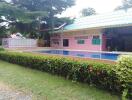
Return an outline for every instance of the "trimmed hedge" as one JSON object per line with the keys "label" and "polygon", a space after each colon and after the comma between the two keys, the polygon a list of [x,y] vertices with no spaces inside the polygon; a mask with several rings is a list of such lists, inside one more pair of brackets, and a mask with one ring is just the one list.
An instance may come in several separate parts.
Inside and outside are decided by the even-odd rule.
{"label": "trimmed hedge", "polygon": [[123,93],[123,97],[127,97],[131,98],[131,100],[132,100],[132,59],[132,55],[124,55],[120,56],[117,62],[117,67],[116,65],[115,71],[117,74],[118,78],[121,82],[124,89]]}
{"label": "trimmed hedge", "polygon": [[[76,60],[71,58],[52,56],[45,55],[45,56],[29,54],[29,53],[8,52],[7,52],[3,51],[4,52],[0,52],[0,59],[3,60],[7,61],[11,63],[18,64],[24,66],[42,71],[47,72],[61,76],[66,77],[64,78],[70,79],[74,81],[84,82],[89,84],[97,86],[97,87],[106,89],[111,91],[120,93],[124,91],[123,90],[127,88],[130,92],[130,87],[126,87],[122,86],[128,84],[124,81],[122,82],[121,78],[120,80],[120,76],[118,73],[120,72],[117,67],[116,65],[100,63],[81,60]],[[129,94],[131,93],[127,92],[128,95],[131,95]]]}

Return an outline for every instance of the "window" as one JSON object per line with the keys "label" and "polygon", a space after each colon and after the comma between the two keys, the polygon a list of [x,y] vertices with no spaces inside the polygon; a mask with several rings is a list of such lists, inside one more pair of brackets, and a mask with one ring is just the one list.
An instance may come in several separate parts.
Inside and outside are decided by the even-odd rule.
{"label": "window", "polygon": [[69,45],[69,39],[63,39],[63,47],[68,47]]}
{"label": "window", "polygon": [[93,36],[92,43],[94,45],[100,45],[101,43],[100,36]]}
{"label": "window", "polygon": [[93,36],[93,39],[100,39],[100,36],[96,35],[98,36]]}
{"label": "window", "polygon": [[84,44],[86,42],[83,40],[77,40],[77,43],[80,44]]}
{"label": "window", "polygon": [[58,45],[59,45],[59,39],[52,39],[52,43]]}

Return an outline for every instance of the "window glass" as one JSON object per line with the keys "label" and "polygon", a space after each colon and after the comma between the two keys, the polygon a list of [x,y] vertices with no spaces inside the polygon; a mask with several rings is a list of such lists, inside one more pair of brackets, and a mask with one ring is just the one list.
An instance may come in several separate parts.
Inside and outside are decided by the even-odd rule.
{"label": "window glass", "polygon": [[100,45],[101,43],[100,36],[96,35],[98,36],[93,36],[92,43],[94,45]]}
{"label": "window glass", "polygon": [[77,43],[80,44],[84,44],[86,42],[83,40],[77,40]]}

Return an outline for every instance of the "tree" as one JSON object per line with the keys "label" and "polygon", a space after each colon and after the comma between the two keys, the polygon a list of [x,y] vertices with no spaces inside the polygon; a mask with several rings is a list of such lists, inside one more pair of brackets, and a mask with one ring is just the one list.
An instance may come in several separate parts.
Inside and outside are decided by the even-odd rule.
{"label": "tree", "polygon": [[31,22],[36,19],[41,16],[47,16],[46,12],[42,11],[44,12],[38,11],[40,12],[34,11],[32,12],[25,9],[20,8],[16,5],[15,5],[8,3],[4,2],[0,2],[0,16],[4,16],[9,20],[14,21],[18,20],[16,21],[23,22],[27,22],[25,23]]}
{"label": "tree", "polygon": [[[61,21],[65,18],[61,19],[54,16],[58,14],[59,14],[67,8],[73,5],[74,4],[74,0],[13,0],[9,3],[3,0],[0,0],[0,16],[4,16],[6,20],[10,25],[9,24],[11,33],[12,32],[17,31],[24,33],[31,34],[35,34],[39,32],[40,28],[43,28],[54,29],[54,26],[58,26],[59,25],[65,21],[69,21],[67,20]],[[42,26],[44,23],[46,27],[42,27]],[[4,20],[3,20],[4,22],[6,21]]]}
{"label": "tree", "polygon": [[55,15],[56,14],[60,13],[65,10],[69,7],[70,7],[74,4],[74,0],[12,0],[13,3],[19,5],[19,7],[22,7],[23,9],[23,7],[31,11],[45,11],[49,12],[53,11]]}
{"label": "tree", "polygon": [[[34,28],[29,28],[29,26],[32,27],[29,25],[33,25],[34,22],[38,22],[38,16],[39,18],[42,17],[47,17],[48,14],[44,11],[30,11],[26,9],[22,8],[19,8],[18,5],[13,5],[15,4],[8,3],[4,1],[0,1],[0,17],[4,17],[5,18],[4,20],[2,19],[1,18],[0,23],[4,23],[4,22],[8,23],[10,27],[10,31],[11,33],[18,30],[19,31],[24,33],[28,33],[27,34],[35,31],[33,30],[36,30],[37,25],[36,23],[35,25],[36,27]],[[3,26],[1,27],[0,28],[0,29],[2,33],[5,32],[6,28],[7,27]],[[23,28],[24,26],[24,31],[22,30]]]}
{"label": "tree", "polygon": [[[72,7],[70,6],[74,5],[74,0],[12,0],[13,4],[17,5],[21,8],[24,8],[30,11],[44,11],[48,13],[48,17],[45,18],[41,18],[40,21],[42,21],[42,19],[44,19],[48,20],[47,22],[49,23],[47,23],[53,31],[54,27],[55,27],[54,19],[55,21],[55,15],[59,14],[61,13],[69,7]],[[49,21],[50,19],[50,23]]]}
{"label": "tree", "polygon": [[94,8],[92,8],[88,7],[90,8],[86,8],[81,11],[82,16],[89,16],[97,14],[96,13],[96,12]]}
{"label": "tree", "polygon": [[115,11],[118,10],[123,10],[127,11],[127,9],[132,8],[132,0],[123,0],[122,3],[122,5],[117,7],[115,10]]}
{"label": "tree", "polygon": [[0,0],[0,2],[7,2],[4,0]]}

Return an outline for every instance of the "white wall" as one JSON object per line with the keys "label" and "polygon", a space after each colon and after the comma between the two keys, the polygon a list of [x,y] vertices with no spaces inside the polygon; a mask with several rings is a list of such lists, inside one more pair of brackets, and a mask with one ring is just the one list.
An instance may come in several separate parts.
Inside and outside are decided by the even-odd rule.
{"label": "white wall", "polygon": [[6,48],[12,48],[25,47],[37,47],[37,40],[33,39],[21,39],[7,38],[3,38],[2,41],[2,46]]}

